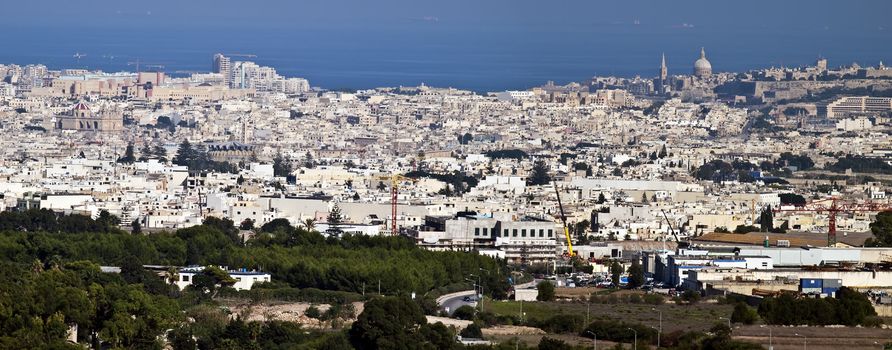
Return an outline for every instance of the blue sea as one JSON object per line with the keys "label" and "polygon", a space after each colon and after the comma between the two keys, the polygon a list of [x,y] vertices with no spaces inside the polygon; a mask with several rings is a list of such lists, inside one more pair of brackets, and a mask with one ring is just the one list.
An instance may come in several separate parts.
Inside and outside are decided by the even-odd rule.
{"label": "blue sea", "polygon": [[[817,30],[780,33],[767,29],[716,32],[694,28],[690,30],[649,26],[614,26],[584,27],[579,30],[515,27],[435,26],[412,30],[389,28],[307,28],[301,30],[234,26],[230,28],[183,27],[169,28],[164,26],[140,28],[62,26],[54,27],[4,27],[0,24],[0,63],[41,63],[53,68],[87,68],[108,71],[137,70],[127,63],[139,59],[143,64],[161,64],[167,72],[209,71],[213,54],[218,52],[253,54],[257,63],[275,67],[281,75],[308,78],[312,85],[330,89],[428,85],[487,91],[522,89],[543,84],[550,80],[561,84],[605,75],[654,77],[658,71],[661,53],[666,53],[671,74],[688,74],[703,45],[716,71],[736,71],[775,66],[799,66],[813,63],[818,56],[827,57],[832,66],[847,64],[875,65],[883,58],[892,63],[892,42],[887,31],[868,31],[845,34],[823,33]],[[86,54],[79,60],[73,57],[75,53]]]}

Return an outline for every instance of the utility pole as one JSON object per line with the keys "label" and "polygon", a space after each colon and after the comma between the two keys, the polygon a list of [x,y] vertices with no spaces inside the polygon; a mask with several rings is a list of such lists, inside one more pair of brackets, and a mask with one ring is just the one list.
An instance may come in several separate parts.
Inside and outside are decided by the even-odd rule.
{"label": "utility pole", "polygon": [[633,331],[634,335],[634,340],[633,349],[636,350],[637,350],[637,332],[636,330],[632,328],[627,328],[632,331]]}
{"label": "utility pole", "polygon": [[586,319],[585,324],[589,324],[590,306],[590,301],[587,302],[587,306]]}
{"label": "utility pole", "polygon": [[655,308],[652,308],[653,311],[657,311],[659,314],[659,327],[658,331],[657,348],[659,348],[661,344],[660,340],[662,331],[662,311]]}

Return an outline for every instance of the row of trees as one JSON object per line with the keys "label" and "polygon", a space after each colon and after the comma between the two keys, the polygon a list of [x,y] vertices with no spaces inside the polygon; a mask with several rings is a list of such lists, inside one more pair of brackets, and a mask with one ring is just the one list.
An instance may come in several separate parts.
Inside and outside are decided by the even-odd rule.
{"label": "row of trees", "polygon": [[838,172],[844,172],[850,168],[853,172],[864,173],[892,174],[892,166],[882,159],[851,155],[846,155],[835,162],[826,166],[827,170]]}
{"label": "row of trees", "polygon": [[125,150],[125,154],[117,160],[118,163],[131,164],[137,161],[146,161],[149,159],[157,159],[163,162],[167,160],[167,152],[161,145],[150,146],[148,143],[144,144],[140,151],[140,155],[137,159],[135,152],[134,143],[129,143]]}
{"label": "row of trees", "polygon": [[764,161],[758,164],[743,161],[735,160],[730,163],[717,159],[702,165],[693,171],[693,176],[699,180],[710,181],[729,181],[752,182],[755,180],[750,173],[754,171],[778,171],[787,172],[786,167],[794,167],[800,170],[808,170],[814,168],[814,163],[812,159],[805,155],[795,155],[789,152],[783,152],[777,160],[773,161]]}
{"label": "row of trees", "polygon": [[0,276],[0,311],[3,315],[0,319],[0,349],[36,349],[40,348],[73,349],[81,348],[65,342],[69,331],[69,325],[77,324],[77,337],[81,342],[90,344],[95,348],[100,348],[100,342],[111,348],[160,348],[158,337],[165,330],[173,327],[183,320],[179,305],[174,300],[162,295],[150,295],[139,284],[129,284],[119,275],[101,273],[98,266],[89,262],[75,262],[62,264],[54,260],[45,264],[36,260],[29,265],[3,262],[2,267],[5,273]]}
{"label": "row of trees", "polygon": [[[360,293],[380,284],[382,293],[390,294],[426,291],[464,281],[468,274],[479,273],[481,268],[490,272],[483,275],[484,290],[497,299],[505,296],[509,287],[507,280],[508,273],[504,263],[485,256],[455,252],[433,252],[416,247],[410,239],[403,237],[375,237],[346,235],[338,239],[324,238],[321,234],[289,225],[286,220],[277,220],[261,227],[256,238],[243,242],[233,222],[227,219],[208,218],[203,225],[178,230],[174,233],[155,233],[151,235],[132,235],[110,228],[116,224],[81,216],[58,216],[47,211],[32,211],[25,214],[6,212],[0,213],[0,227],[6,231],[0,238],[0,256],[9,261],[28,264],[35,259],[45,260],[55,258],[64,261],[88,260],[105,265],[120,266],[129,260],[158,265],[215,265],[261,269],[271,272],[274,278],[296,288],[312,288]],[[58,223],[72,221],[74,217],[83,224],[71,225]],[[24,225],[28,232],[19,229]]]}
{"label": "row of trees", "polygon": [[758,312],[762,319],[769,324],[786,325],[838,325],[855,326],[859,325],[874,326],[881,323],[870,301],[862,294],[849,288],[843,287],[837,291],[835,298],[803,298],[787,294],[783,294],[777,297],[765,298],[759,306]]}
{"label": "row of trees", "polygon": [[177,165],[186,166],[192,171],[209,171],[235,173],[239,172],[237,166],[227,162],[219,162],[211,159],[205,146],[203,145],[193,146],[188,140],[184,140],[179,146],[177,153],[172,162]]}

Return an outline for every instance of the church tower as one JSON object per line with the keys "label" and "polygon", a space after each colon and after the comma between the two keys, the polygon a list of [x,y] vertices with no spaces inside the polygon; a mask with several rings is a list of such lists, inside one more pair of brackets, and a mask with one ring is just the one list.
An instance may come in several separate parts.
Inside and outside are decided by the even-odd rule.
{"label": "church tower", "polygon": [[663,52],[661,61],[660,78],[661,82],[663,83],[667,80],[668,74],[668,68],[667,68],[665,55]]}

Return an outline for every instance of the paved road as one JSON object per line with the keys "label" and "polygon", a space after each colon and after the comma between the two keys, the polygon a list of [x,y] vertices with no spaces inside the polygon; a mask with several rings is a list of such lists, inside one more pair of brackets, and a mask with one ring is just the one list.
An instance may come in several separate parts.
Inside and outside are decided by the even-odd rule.
{"label": "paved road", "polygon": [[444,299],[440,300],[440,308],[447,311],[447,313],[451,316],[454,311],[460,307],[464,305],[476,306],[476,302],[466,302],[462,300],[466,297],[474,296],[476,291],[470,290],[452,294]]}

